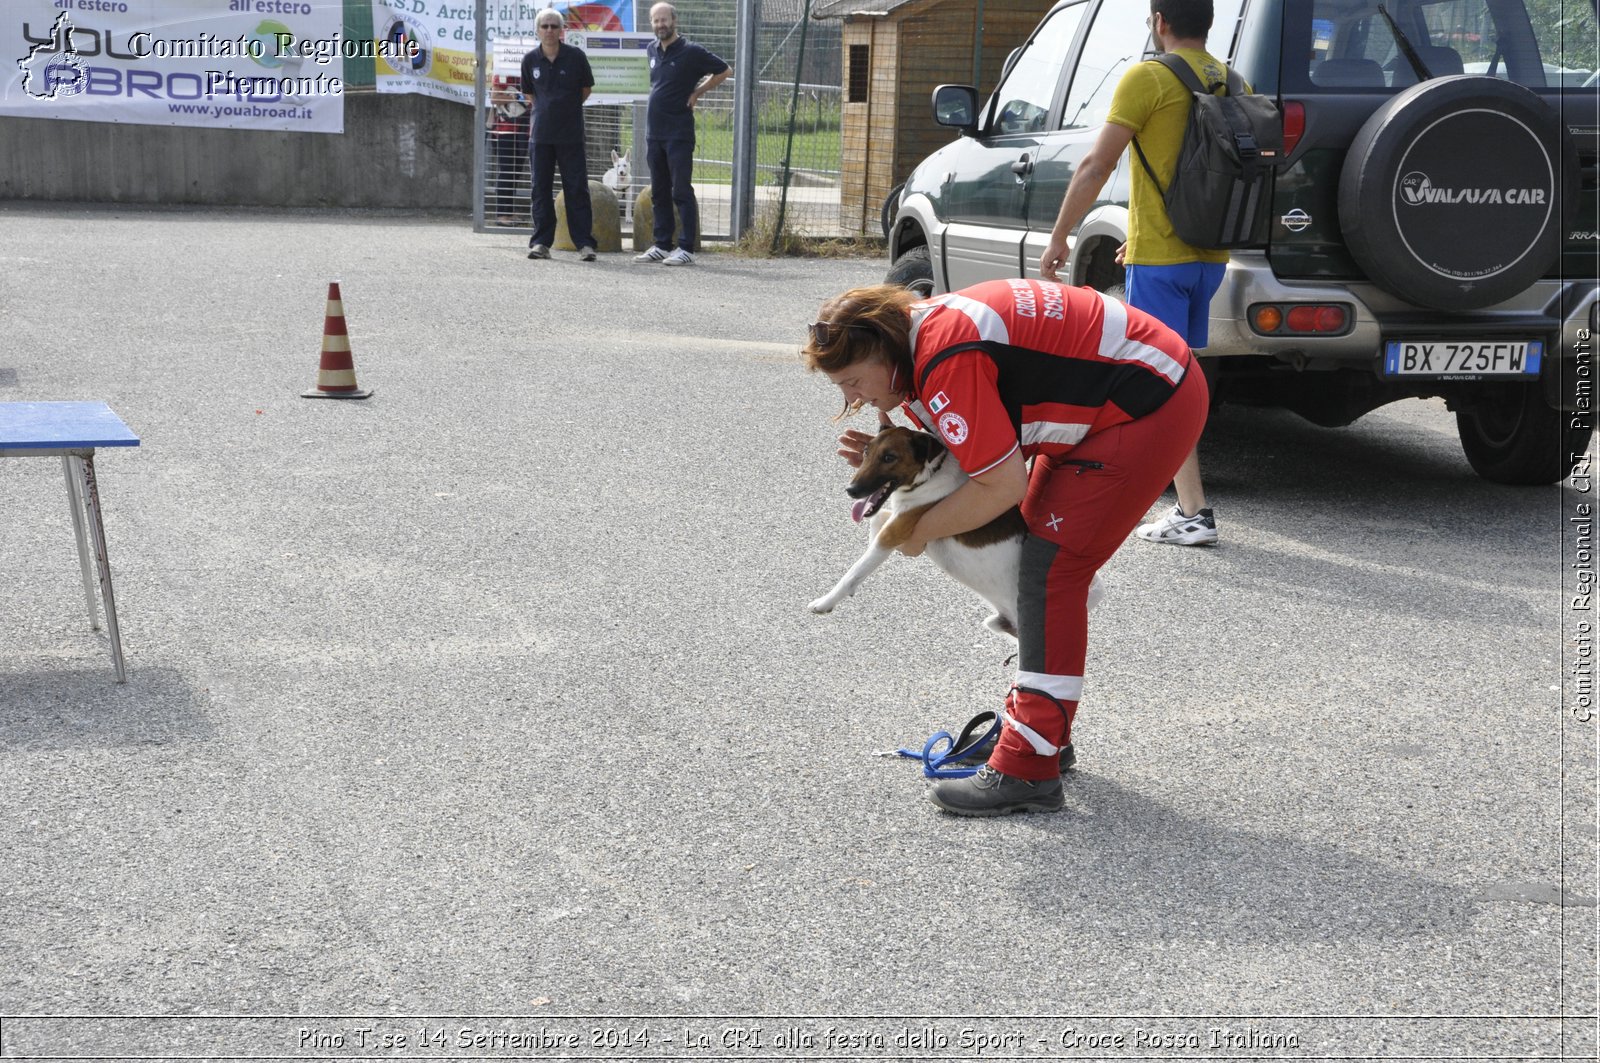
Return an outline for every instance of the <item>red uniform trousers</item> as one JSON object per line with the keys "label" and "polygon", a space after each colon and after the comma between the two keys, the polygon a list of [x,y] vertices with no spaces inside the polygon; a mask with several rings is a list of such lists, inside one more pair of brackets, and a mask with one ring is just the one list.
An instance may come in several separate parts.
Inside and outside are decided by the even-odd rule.
{"label": "red uniform trousers", "polygon": [[996,770],[1022,779],[1043,780],[1058,774],[1058,751],[1070,741],[1071,725],[1082,691],[1087,645],[1087,594],[1094,573],[1116,552],[1169,483],[1200,437],[1209,404],[1209,391],[1198,363],[1192,363],[1181,385],[1154,413],[1088,436],[1065,457],[1035,457],[1022,510],[1031,534],[1024,543],[1018,606],[1019,642],[1018,673],[1007,703],[1007,721],[989,764]]}

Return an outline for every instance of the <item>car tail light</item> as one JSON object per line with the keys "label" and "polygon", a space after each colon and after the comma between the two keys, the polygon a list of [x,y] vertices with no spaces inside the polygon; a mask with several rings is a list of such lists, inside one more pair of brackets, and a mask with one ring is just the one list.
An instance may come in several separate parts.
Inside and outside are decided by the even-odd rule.
{"label": "car tail light", "polygon": [[1292,332],[1336,332],[1342,330],[1345,319],[1344,309],[1337,306],[1297,306],[1290,309],[1287,316],[1288,329]]}
{"label": "car tail light", "polygon": [[1305,105],[1297,100],[1284,103],[1282,114],[1284,147],[1284,158],[1289,157],[1294,151],[1305,130]]}
{"label": "car tail light", "polygon": [[1347,307],[1341,304],[1258,304],[1250,310],[1250,319],[1255,332],[1265,335],[1327,335],[1343,333],[1348,330],[1350,315]]}

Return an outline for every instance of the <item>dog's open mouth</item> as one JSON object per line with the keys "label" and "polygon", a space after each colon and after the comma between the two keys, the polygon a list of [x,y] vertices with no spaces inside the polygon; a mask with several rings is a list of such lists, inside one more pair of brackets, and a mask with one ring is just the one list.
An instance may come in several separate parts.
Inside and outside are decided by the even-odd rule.
{"label": "dog's open mouth", "polygon": [[871,517],[881,508],[891,491],[892,485],[886,484],[865,498],[853,502],[851,514],[854,521],[858,522]]}

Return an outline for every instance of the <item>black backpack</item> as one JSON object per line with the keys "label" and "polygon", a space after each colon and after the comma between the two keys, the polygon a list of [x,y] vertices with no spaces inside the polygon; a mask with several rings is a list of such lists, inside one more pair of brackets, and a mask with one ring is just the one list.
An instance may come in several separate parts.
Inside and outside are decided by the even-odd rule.
{"label": "black backpack", "polygon": [[1164,191],[1136,138],[1132,141],[1145,170],[1161,195],[1176,236],[1191,246],[1206,249],[1229,249],[1264,245],[1271,198],[1271,175],[1283,156],[1281,113],[1271,98],[1246,91],[1243,81],[1231,68],[1227,71],[1225,96],[1214,95],[1223,82],[1205,88],[1183,57],[1166,53],[1155,60],[1171,70],[1194,96],[1172,181]]}

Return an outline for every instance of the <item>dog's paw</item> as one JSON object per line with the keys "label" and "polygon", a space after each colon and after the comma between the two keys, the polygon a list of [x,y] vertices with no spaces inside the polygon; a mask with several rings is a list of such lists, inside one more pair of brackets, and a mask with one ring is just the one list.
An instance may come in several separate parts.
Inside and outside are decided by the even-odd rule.
{"label": "dog's paw", "polygon": [[832,612],[838,602],[827,597],[823,597],[813,601],[808,605],[808,609],[815,614],[824,615]]}

